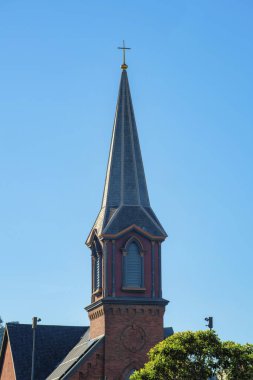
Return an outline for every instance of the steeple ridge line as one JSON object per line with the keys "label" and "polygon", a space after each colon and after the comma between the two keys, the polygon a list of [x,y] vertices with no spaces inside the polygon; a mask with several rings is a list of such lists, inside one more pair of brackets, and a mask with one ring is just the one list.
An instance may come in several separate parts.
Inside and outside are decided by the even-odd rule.
{"label": "steeple ridge line", "polygon": [[[148,213],[143,206],[140,206],[143,210],[145,213],[149,218],[156,226],[157,228],[167,235],[163,229],[154,219],[154,218],[151,217]],[[153,211],[151,207],[149,208]]]}
{"label": "steeple ridge line", "polygon": [[102,208],[106,207],[107,200],[108,196],[109,184],[111,168],[110,169],[110,164],[113,154],[115,147],[113,143],[115,134],[116,126],[118,111],[118,106],[120,94],[119,93],[117,101],[115,114],[114,119],[112,136],[111,137],[110,146],[109,155],[107,163],[106,176],[104,190],[103,189],[102,204],[101,206]]}
{"label": "steeple ridge line", "polygon": [[133,133],[133,123],[136,121],[132,119],[131,106],[130,101],[131,103],[131,95],[129,89],[129,85],[127,82],[127,90],[128,94],[127,99],[127,103],[128,111],[130,119],[131,126],[132,128],[130,128],[131,137],[132,147],[132,152],[134,164],[135,174],[135,178],[137,186],[136,187],[137,194],[139,205],[141,205],[139,187],[139,181],[138,177],[136,161],[135,148]]}
{"label": "steeple ridge line", "polygon": [[115,216],[117,216],[117,215],[119,212],[121,208],[120,205],[116,210],[115,212],[110,219],[106,225],[103,229],[106,228],[108,228],[112,222]]}
{"label": "steeple ridge line", "polygon": [[[124,146],[125,146],[124,142],[125,138],[125,134],[123,132],[121,135],[121,184],[120,189],[121,195],[120,197],[121,203],[123,199],[124,201],[124,155],[125,151]],[[123,73],[122,71],[121,80],[121,84],[120,88],[121,92],[121,96],[120,100],[122,101],[122,118],[121,122],[123,127],[122,128],[124,127],[124,120],[125,104],[122,98],[125,91],[125,81],[123,81]]]}

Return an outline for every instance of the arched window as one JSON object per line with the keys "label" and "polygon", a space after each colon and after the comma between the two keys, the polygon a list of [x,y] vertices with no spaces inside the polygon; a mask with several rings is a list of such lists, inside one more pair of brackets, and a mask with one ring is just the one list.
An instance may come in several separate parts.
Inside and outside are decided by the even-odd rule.
{"label": "arched window", "polygon": [[129,380],[131,375],[135,372],[135,369],[133,369],[126,375],[125,380]]}
{"label": "arched window", "polygon": [[123,260],[123,287],[130,288],[143,288],[144,284],[143,283],[143,256],[139,246],[136,241],[132,241],[126,248],[124,251]]}

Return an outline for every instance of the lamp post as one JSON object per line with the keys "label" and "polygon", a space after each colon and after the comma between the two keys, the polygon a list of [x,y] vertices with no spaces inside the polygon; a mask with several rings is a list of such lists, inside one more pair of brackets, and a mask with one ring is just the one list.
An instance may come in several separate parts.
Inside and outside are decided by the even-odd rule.
{"label": "lamp post", "polygon": [[210,332],[213,328],[213,317],[206,317],[205,320],[206,321],[209,323],[206,325],[210,330]]}
{"label": "lamp post", "polygon": [[35,352],[36,334],[36,330],[38,322],[42,321],[41,320],[41,319],[37,317],[33,317],[32,320],[33,338],[32,358],[31,378],[31,380],[34,380],[34,376],[35,362]]}

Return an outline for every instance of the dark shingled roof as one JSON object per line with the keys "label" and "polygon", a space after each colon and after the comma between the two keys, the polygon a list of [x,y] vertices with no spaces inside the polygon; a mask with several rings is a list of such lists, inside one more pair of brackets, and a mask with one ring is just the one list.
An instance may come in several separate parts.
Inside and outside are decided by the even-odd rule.
{"label": "dark shingled roof", "polygon": [[[36,331],[36,347],[35,370],[35,376],[36,380],[45,380],[46,378],[66,355],[77,343],[87,330],[89,327],[58,326],[42,325],[38,325]],[[31,325],[25,324],[15,324],[7,323],[6,327],[12,352],[16,376],[16,380],[31,380],[31,375],[32,342],[32,329]]]}
{"label": "dark shingled roof", "polygon": [[174,333],[174,331],[172,327],[165,327],[164,330],[164,338],[166,338],[173,335]]}
{"label": "dark shingled roof", "polygon": [[[92,340],[89,339],[89,327],[57,326],[38,325],[36,332],[36,343],[35,376],[36,380],[54,380],[67,379],[76,368],[81,364],[83,359],[96,350],[97,346],[103,342],[104,337],[102,336]],[[32,337],[32,329],[31,325],[25,324],[18,324],[6,323],[5,344],[6,346],[8,335],[11,348],[16,376],[16,380],[30,380],[31,376]],[[164,338],[170,336],[174,333],[172,327],[168,327],[164,329]],[[0,361],[1,368],[4,352],[4,345],[3,343]]]}
{"label": "dark shingled roof", "polygon": [[[89,328],[86,333],[71,351],[67,355],[52,373],[45,380],[60,380],[67,379],[71,374],[74,369],[75,371],[75,366],[78,366],[82,361],[85,358],[92,352],[93,352],[104,338],[103,336],[97,338],[97,339],[89,340]],[[172,327],[164,328],[164,338],[171,336],[174,332]]]}
{"label": "dark shingled roof", "polygon": [[93,349],[96,349],[97,345],[103,340],[103,336],[90,340],[89,337],[89,329],[81,339],[72,349],[66,356],[53,372],[45,380],[56,380],[63,379],[68,376],[74,367],[81,361],[90,353],[93,352]]}
{"label": "dark shingled roof", "polygon": [[167,237],[166,233],[152,210],[150,205],[144,170],[137,130],[134,113],[126,70],[123,70],[121,78],[112,137],[106,177],[102,205],[101,210],[98,216],[91,232],[96,229],[98,235],[105,234],[115,234],[128,227],[134,224],[151,234],[160,237]]}

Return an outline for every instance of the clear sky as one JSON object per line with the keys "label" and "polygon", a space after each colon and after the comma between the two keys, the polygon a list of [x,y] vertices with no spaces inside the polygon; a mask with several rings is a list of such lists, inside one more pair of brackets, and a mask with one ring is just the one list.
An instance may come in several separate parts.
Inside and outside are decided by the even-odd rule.
{"label": "clear sky", "polygon": [[169,235],[163,246],[163,295],[170,300],[165,317],[165,326],[173,326],[175,331],[205,329],[204,317],[213,315],[216,330],[222,338],[253,343],[253,274],[253,196],[253,130],[252,92],[253,68],[253,0],[155,0],[122,1],[74,0],[0,0],[0,255],[0,314],[4,320],[30,323],[33,315],[40,316],[44,324],[88,325],[88,319],[83,307],[90,303],[90,253],[84,243],[100,207],[120,76],[121,53],[117,48],[124,38],[132,50],[127,54],[128,72],[152,207]]}

